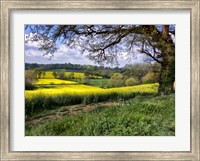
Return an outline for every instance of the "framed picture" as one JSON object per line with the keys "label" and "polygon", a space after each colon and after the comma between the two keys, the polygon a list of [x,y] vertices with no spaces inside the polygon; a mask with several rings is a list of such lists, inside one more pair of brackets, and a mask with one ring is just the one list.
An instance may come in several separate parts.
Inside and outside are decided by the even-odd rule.
{"label": "framed picture", "polygon": [[198,0],[192,1],[75,1],[23,1],[19,0],[13,1],[1,1],[1,146],[1,160],[195,160],[200,160],[199,153],[200,120],[199,115],[200,100],[199,69],[200,56],[199,43],[199,13],[200,5]]}

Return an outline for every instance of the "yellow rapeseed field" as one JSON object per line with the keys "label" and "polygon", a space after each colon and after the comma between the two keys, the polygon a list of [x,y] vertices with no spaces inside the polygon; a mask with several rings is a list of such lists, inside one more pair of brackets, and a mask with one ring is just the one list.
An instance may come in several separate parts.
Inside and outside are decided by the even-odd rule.
{"label": "yellow rapeseed field", "polygon": [[[65,76],[67,77],[72,73],[74,73],[74,78],[78,79],[82,79],[85,78],[84,73],[78,72],[65,72]],[[54,79],[54,76],[51,74],[54,72],[49,71],[48,70],[45,74],[44,78],[47,79]]]}
{"label": "yellow rapeseed field", "polygon": [[[74,78],[77,79],[84,79],[85,77],[84,73],[78,72],[65,72],[65,76],[68,78],[71,73],[74,73]],[[44,78],[42,74],[41,78],[44,79],[55,79],[55,78],[52,73],[54,72],[51,71],[46,71],[44,76]],[[103,77],[97,76],[92,76],[95,78],[101,78]],[[25,70],[28,71],[32,71],[33,73],[33,70]]]}
{"label": "yellow rapeseed field", "polygon": [[[36,83],[39,85],[43,84],[44,85],[51,85],[51,84],[53,81],[55,85],[51,87],[45,88],[39,88],[35,90],[26,90],[25,93],[26,98],[31,98],[38,95],[54,96],[55,95],[69,95],[67,94],[74,95],[81,95],[100,94],[104,94],[113,92],[118,93],[131,93],[135,92],[148,93],[156,93],[158,89],[158,84],[149,84],[133,86],[125,87],[111,88],[105,89],[97,87],[79,84],[75,82],[71,81],[67,81],[55,79],[38,79],[40,80]],[[63,85],[58,85],[61,84]]]}
{"label": "yellow rapeseed field", "polygon": [[53,72],[48,71],[46,73],[45,71],[45,75],[44,78],[49,79],[54,79],[54,76],[52,74]]}
{"label": "yellow rapeseed field", "polygon": [[[85,77],[84,73],[74,72],[74,76],[74,78],[79,79],[84,79]],[[65,76],[67,76],[67,77],[72,73],[73,73],[73,72],[69,72],[65,72]]]}
{"label": "yellow rapeseed field", "polygon": [[[78,79],[82,79],[85,78],[84,73],[78,72],[65,72],[65,76],[67,77],[72,73],[74,73],[74,78]],[[41,78],[44,79],[54,79],[55,77],[51,74],[54,72],[50,71],[46,71],[45,74],[44,78],[42,75]],[[28,71],[32,71],[33,73],[33,70],[26,70],[26,73]],[[100,78],[99,76],[98,78]]]}
{"label": "yellow rapeseed field", "polygon": [[125,93],[130,92],[128,93],[137,92],[154,93],[157,93],[158,87],[158,83],[153,83],[155,84],[147,84],[132,86],[124,87],[112,88],[106,89],[108,93],[109,91],[112,92],[110,91],[114,92]]}
{"label": "yellow rapeseed field", "polygon": [[68,84],[66,85],[73,84],[77,84],[77,82],[70,81],[57,79],[37,79],[39,80],[35,83],[38,85],[55,85],[53,84],[58,85],[65,85]]}

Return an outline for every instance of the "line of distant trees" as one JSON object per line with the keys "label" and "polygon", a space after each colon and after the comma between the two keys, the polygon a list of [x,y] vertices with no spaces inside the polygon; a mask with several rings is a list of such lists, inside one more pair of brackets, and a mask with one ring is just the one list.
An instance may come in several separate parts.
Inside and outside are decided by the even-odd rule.
{"label": "line of distant trees", "polygon": [[25,70],[33,70],[37,68],[43,68],[45,70],[51,70],[60,69],[75,70],[80,70],[78,71],[82,70],[82,71],[90,67],[95,67],[95,68],[108,70],[113,69],[120,69],[118,68],[113,68],[101,66],[86,65],[76,64],[66,63],[62,64],[56,63],[58,64],[45,64],[29,63],[25,63]]}

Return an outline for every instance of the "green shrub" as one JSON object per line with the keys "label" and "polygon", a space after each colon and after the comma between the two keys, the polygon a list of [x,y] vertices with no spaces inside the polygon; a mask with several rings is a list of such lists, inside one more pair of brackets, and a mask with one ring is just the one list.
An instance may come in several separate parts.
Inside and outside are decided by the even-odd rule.
{"label": "green shrub", "polygon": [[37,75],[32,71],[25,71],[25,90],[33,90],[35,87],[34,83],[37,81]]}
{"label": "green shrub", "polygon": [[25,80],[25,90],[31,90],[35,89],[35,85],[32,83]]}
{"label": "green shrub", "polygon": [[126,79],[125,84],[127,86],[133,86],[137,84],[137,82],[133,77],[131,78]]}
{"label": "green shrub", "polygon": [[154,72],[149,72],[142,78],[142,82],[145,83],[154,83],[158,82],[159,78],[159,74]]}
{"label": "green shrub", "polygon": [[120,87],[124,86],[124,84],[123,75],[119,73],[114,73],[112,77],[109,79],[108,83],[108,87]]}
{"label": "green shrub", "polygon": [[58,71],[58,78],[61,79],[65,79],[65,71],[66,70],[62,69]]}

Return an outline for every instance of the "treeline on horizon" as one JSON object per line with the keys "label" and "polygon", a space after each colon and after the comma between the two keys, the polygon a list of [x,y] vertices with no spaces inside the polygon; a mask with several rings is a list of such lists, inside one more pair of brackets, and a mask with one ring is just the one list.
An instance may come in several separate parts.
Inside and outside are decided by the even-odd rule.
{"label": "treeline on horizon", "polygon": [[[131,64],[127,64],[123,67],[108,67],[104,66],[88,65],[75,64],[67,63],[63,63],[47,64],[29,63],[25,63],[25,70],[33,70],[37,68],[41,68],[47,71],[52,71],[61,69],[70,70],[74,70],[83,71],[89,68],[92,68],[96,70],[109,70],[117,72],[122,72],[128,68],[132,68],[139,65],[141,70],[145,70],[147,66],[148,66],[152,68],[154,72],[158,72],[160,70],[160,66],[156,63],[155,64],[145,63]],[[144,66],[144,69],[141,69],[141,66]]]}
{"label": "treeline on horizon", "polygon": [[43,68],[43,69],[48,71],[48,70],[52,71],[50,70],[60,69],[75,70],[83,71],[89,67],[95,67],[96,69],[107,70],[119,70],[122,68],[116,67],[114,68],[101,66],[89,65],[74,64],[68,63],[60,63],[50,64],[46,64],[30,63],[25,63],[25,70],[32,70],[38,68]]}

